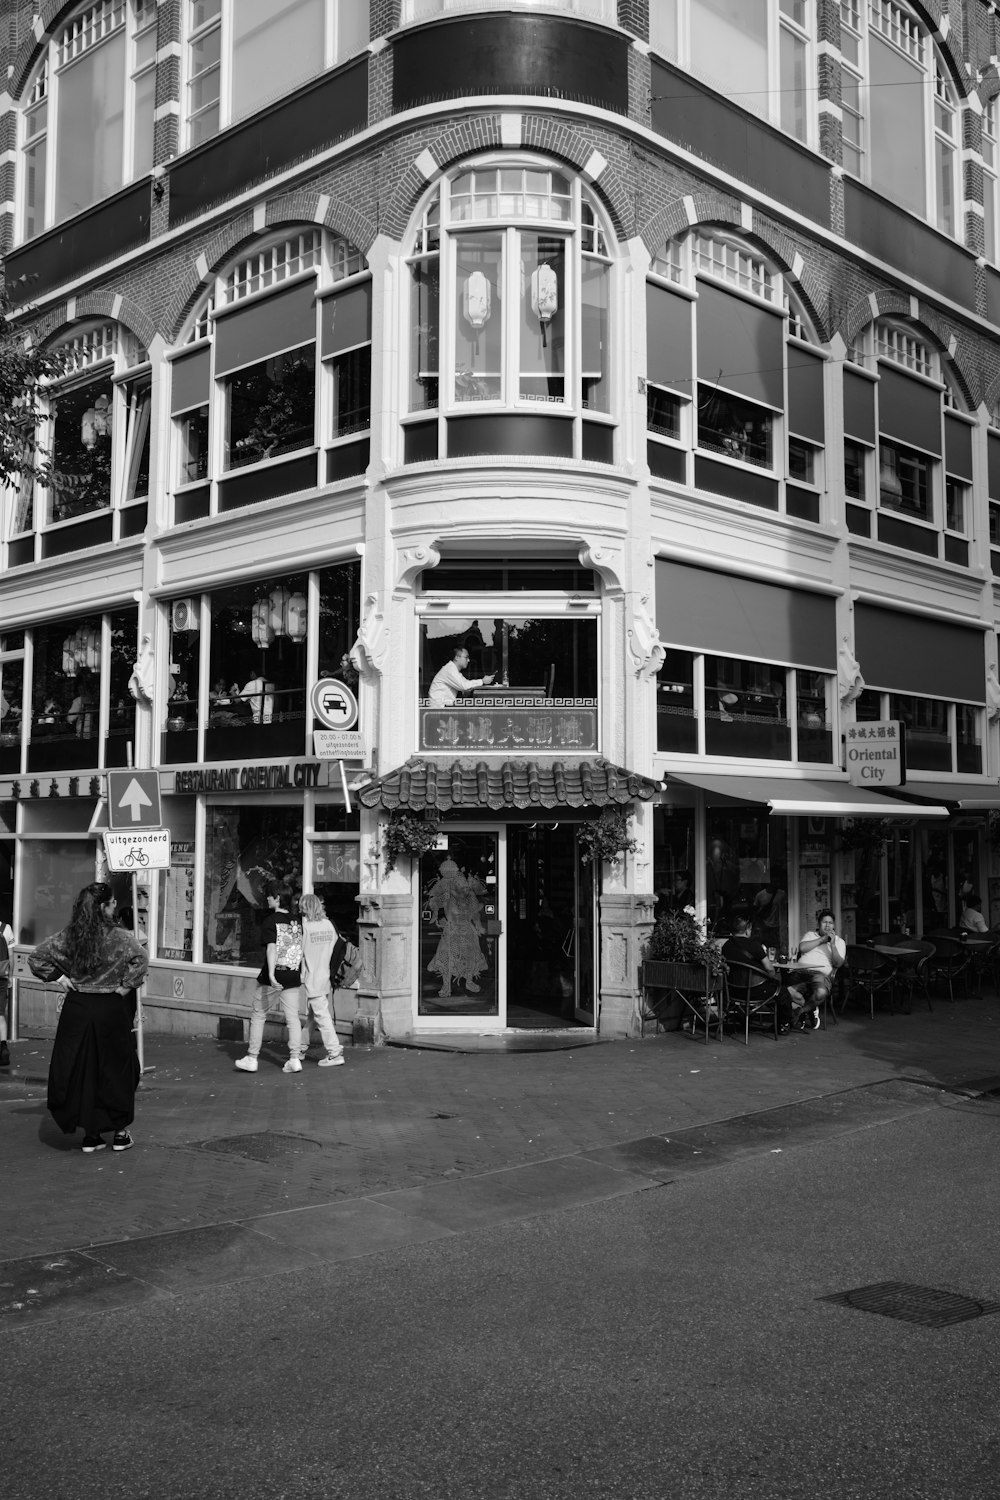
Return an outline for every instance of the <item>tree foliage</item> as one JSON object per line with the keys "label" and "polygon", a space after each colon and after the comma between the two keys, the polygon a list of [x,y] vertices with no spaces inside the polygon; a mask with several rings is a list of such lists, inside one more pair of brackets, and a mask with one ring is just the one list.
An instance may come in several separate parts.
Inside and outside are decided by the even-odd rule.
{"label": "tree foliage", "polygon": [[14,310],[7,286],[0,279],[0,481],[16,488],[26,479],[47,483],[53,478],[50,458],[38,446],[36,436],[41,407],[40,400],[42,384],[60,373],[61,363],[58,357],[32,341],[24,328],[14,322]]}

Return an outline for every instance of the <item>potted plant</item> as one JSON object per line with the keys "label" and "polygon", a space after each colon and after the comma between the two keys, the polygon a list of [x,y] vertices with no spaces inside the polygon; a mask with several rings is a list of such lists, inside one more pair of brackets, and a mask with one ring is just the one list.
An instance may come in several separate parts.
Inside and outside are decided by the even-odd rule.
{"label": "potted plant", "polygon": [[626,807],[610,806],[603,809],[598,819],[579,824],[577,835],[583,863],[618,862],[624,854],[633,853],[639,849],[639,842],[628,832],[633,813],[630,805]]}
{"label": "potted plant", "polygon": [[640,976],[646,1010],[666,1031],[679,1029],[685,1008],[685,995],[693,1000],[702,1000],[707,1008],[720,996],[727,965],[718,947],[708,941],[691,908],[665,913],[656,923],[645,947]]}
{"label": "potted plant", "polygon": [[382,849],[386,862],[386,873],[391,872],[400,857],[417,857],[435,847],[440,830],[439,823],[411,812],[396,809],[391,812],[382,832]]}

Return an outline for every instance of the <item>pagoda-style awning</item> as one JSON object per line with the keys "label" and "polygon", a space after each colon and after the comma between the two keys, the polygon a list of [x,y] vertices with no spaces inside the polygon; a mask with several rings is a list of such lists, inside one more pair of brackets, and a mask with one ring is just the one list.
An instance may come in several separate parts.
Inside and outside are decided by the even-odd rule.
{"label": "pagoda-style awning", "polygon": [[634,799],[650,801],[660,789],[660,782],[600,759],[523,760],[507,759],[489,762],[481,759],[432,760],[415,757],[373,783],[356,789],[360,802],[368,808],[427,810],[435,812],[546,808],[584,808],[626,803]]}

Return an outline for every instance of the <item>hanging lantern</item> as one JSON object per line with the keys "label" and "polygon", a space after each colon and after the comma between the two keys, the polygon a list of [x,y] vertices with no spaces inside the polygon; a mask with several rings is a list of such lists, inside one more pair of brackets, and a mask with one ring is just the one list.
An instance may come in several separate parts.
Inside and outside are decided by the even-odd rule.
{"label": "hanging lantern", "polygon": [[77,672],[77,662],[75,646],[75,637],[68,636],[63,640],[62,653],[62,671],[65,676],[75,677]]}
{"label": "hanging lantern", "polygon": [[94,406],[96,436],[101,437],[110,435],[112,422],[110,400],[107,394],[103,393],[96,399]]}
{"label": "hanging lantern", "polygon": [[475,271],[470,274],[465,283],[463,294],[463,309],[466,320],[477,331],[486,326],[491,314],[491,286],[483,271]]}
{"label": "hanging lantern", "polygon": [[78,633],[79,646],[78,653],[78,665],[91,671],[99,671],[100,663],[100,637],[98,631],[92,628],[81,627]]}
{"label": "hanging lantern", "polygon": [[305,639],[307,631],[307,599],[302,593],[292,593],[287,598],[284,615],[284,634],[295,643],[301,643]]}
{"label": "hanging lantern", "polygon": [[268,598],[264,597],[256,601],[253,606],[251,620],[251,632],[253,643],[262,648],[270,646],[274,640],[274,632],[270,624],[270,604]]}
{"label": "hanging lantern", "polygon": [[285,633],[285,620],[287,603],[291,592],[283,587],[278,587],[270,593],[268,601],[269,611],[268,622],[274,635],[281,638]]}
{"label": "hanging lantern", "polygon": [[531,295],[531,307],[541,326],[543,347],[546,343],[546,327],[558,311],[558,282],[555,270],[549,264],[541,264],[532,274],[530,279]]}

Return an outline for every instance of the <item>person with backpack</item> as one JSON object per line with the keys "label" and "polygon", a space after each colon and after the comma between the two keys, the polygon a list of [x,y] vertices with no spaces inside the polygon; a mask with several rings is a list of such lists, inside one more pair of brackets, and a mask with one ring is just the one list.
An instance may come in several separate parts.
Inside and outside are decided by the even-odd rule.
{"label": "person with backpack", "polygon": [[11,1062],[8,1040],[7,1012],[10,994],[11,950],[14,940],[14,935],[9,920],[9,915],[0,916],[0,1067],[9,1067]]}
{"label": "person with backpack", "polygon": [[280,1004],[288,1030],[289,1055],[282,1072],[293,1073],[301,1071],[300,1057],[302,1030],[300,1018],[302,947],[302,929],[298,918],[292,916],[288,908],[292,892],[286,883],[271,879],[264,888],[268,910],[262,926],[262,937],[265,948],[265,960],[259,973],[251,1010],[248,1053],[234,1063],[237,1070],[250,1073],[257,1072],[266,1018],[275,1004]]}
{"label": "person with backpack", "polygon": [[343,1047],[338,1040],[331,1011],[333,977],[340,965],[347,945],[326,913],[323,901],[314,894],[303,894],[299,899],[299,910],[302,917],[302,982],[306,1011],[299,1057],[300,1062],[305,1061],[309,1043],[310,1012],[315,1020],[327,1054],[317,1061],[320,1068],[344,1065]]}

